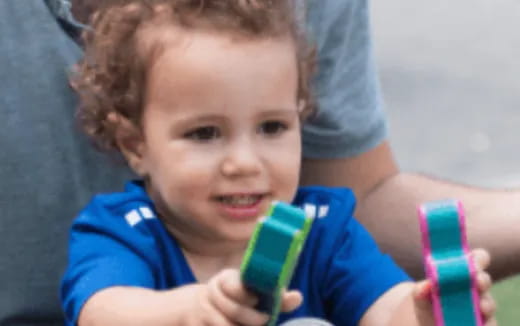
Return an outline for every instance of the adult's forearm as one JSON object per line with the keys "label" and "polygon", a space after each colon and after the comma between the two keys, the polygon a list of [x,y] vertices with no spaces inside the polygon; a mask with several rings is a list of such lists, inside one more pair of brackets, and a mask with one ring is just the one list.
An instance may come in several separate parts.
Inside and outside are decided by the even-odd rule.
{"label": "adult's forearm", "polygon": [[421,203],[432,200],[451,198],[456,198],[462,200],[466,213],[467,229],[470,245],[474,248],[480,247],[485,248],[491,253],[492,261],[490,272],[495,279],[500,279],[520,272],[520,191],[487,190],[460,185],[416,174],[401,173],[387,179],[360,200],[356,215],[375,237],[382,249],[391,254],[413,277],[419,277],[423,275],[420,239],[416,208]]}

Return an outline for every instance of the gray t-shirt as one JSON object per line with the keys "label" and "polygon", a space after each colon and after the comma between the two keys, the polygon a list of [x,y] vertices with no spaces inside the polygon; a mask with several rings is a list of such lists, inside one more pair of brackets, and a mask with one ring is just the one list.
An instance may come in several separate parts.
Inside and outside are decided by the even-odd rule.
{"label": "gray t-shirt", "polygon": [[304,157],[313,158],[335,158],[350,157],[363,153],[381,143],[386,137],[387,127],[382,107],[383,107],[379,83],[376,71],[370,33],[368,0],[307,0],[307,30],[318,51],[318,73],[315,79],[314,88],[318,105],[317,114],[303,127],[303,147]]}
{"label": "gray t-shirt", "polygon": [[[68,230],[71,220],[95,193],[120,189],[129,175],[125,168],[112,164],[90,146],[74,125],[75,98],[67,82],[68,69],[81,57],[81,50],[65,31],[43,0],[0,0],[0,111],[3,117],[0,124],[0,251],[0,326],[63,325],[58,296],[59,281],[66,262]],[[338,157],[358,154],[381,142],[385,135],[384,119],[381,112],[378,88],[372,59],[367,17],[367,5],[365,0],[317,0],[310,3],[308,9],[308,26],[320,52],[319,69],[320,73],[316,79],[320,113],[305,127],[304,152],[308,157]],[[49,0],[55,13],[67,18],[66,0]]]}
{"label": "gray t-shirt", "polygon": [[0,110],[2,118],[0,125],[0,325],[5,326],[63,325],[60,309],[58,293],[59,282],[66,264],[66,255],[70,221],[96,192],[122,189],[123,182],[127,177],[121,168],[116,168],[94,150],[77,131],[73,120],[75,99],[67,81],[67,69],[78,60],[81,54],[80,49],[64,32],[44,2],[40,0],[0,0]]}

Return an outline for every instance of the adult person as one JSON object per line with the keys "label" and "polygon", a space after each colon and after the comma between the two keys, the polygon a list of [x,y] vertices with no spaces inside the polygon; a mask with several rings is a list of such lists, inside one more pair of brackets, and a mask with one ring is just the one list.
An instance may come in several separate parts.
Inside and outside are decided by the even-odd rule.
{"label": "adult person", "polygon": [[[75,98],[67,82],[69,69],[81,56],[81,49],[73,39],[78,26],[70,14],[68,0],[36,0],[20,1],[0,0],[0,82],[0,109],[4,116],[0,129],[1,166],[0,207],[3,213],[0,222],[0,325],[15,326],[36,325],[63,325],[57,291],[61,274],[65,266],[67,231],[72,218],[94,193],[115,190],[129,175],[118,172],[99,155],[90,149],[74,125]],[[468,213],[469,235],[473,245],[488,248],[494,259],[491,270],[496,278],[520,271],[520,239],[514,236],[520,211],[518,193],[494,192],[466,187],[417,175],[401,173],[394,160],[388,143],[380,93],[372,55],[368,17],[367,0],[317,0],[309,2],[307,20],[310,34],[316,42],[320,57],[316,87],[317,99],[321,112],[304,128],[304,183],[322,183],[352,187],[359,198],[357,216],[374,234],[383,248],[393,254],[406,269],[416,275],[422,271],[414,205],[434,198],[455,197],[464,200]],[[85,5],[88,10],[92,0],[73,0],[74,6]]]}

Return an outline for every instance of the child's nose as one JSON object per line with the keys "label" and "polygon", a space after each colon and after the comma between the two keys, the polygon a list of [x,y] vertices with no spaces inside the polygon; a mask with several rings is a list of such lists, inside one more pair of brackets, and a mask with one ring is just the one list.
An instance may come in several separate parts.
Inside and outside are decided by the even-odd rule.
{"label": "child's nose", "polygon": [[251,176],[259,173],[261,169],[261,161],[256,149],[255,148],[253,143],[247,140],[241,140],[229,145],[221,165],[222,173],[226,176],[230,177],[241,176]]}

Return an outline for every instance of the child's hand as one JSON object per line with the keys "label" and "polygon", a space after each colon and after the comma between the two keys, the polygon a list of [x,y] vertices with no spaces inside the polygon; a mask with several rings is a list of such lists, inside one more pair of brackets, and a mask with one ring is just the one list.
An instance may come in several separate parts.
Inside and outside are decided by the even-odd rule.
{"label": "child's hand", "polygon": [[[238,270],[224,270],[210,279],[207,284],[198,286],[200,292],[199,311],[194,311],[195,317],[200,318],[198,322],[194,322],[193,325],[203,325],[207,324],[223,326],[245,325],[246,326],[262,326],[269,320],[269,316],[254,309],[258,301],[254,295],[247,291],[240,279],[240,274]],[[295,309],[302,303],[302,297],[300,293],[295,290],[284,293],[282,300],[282,311],[287,312]],[[203,320],[210,321],[206,324]]]}
{"label": "child's hand", "polygon": [[[476,249],[471,252],[477,271],[477,280],[480,297],[480,307],[484,321],[484,326],[496,326],[496,321],[494,317],[495,309],[495,304],[494,300],[489,292],[492,284],[491,278],[485,270],[489,265],[490,259],[488,252],[482,249]],[[426,280],[415,283],[414,290],[413,294],[415,305],[416,314],[420,325],[435,325],[430,295],[432,290],[432,284],[430,280]]]}

